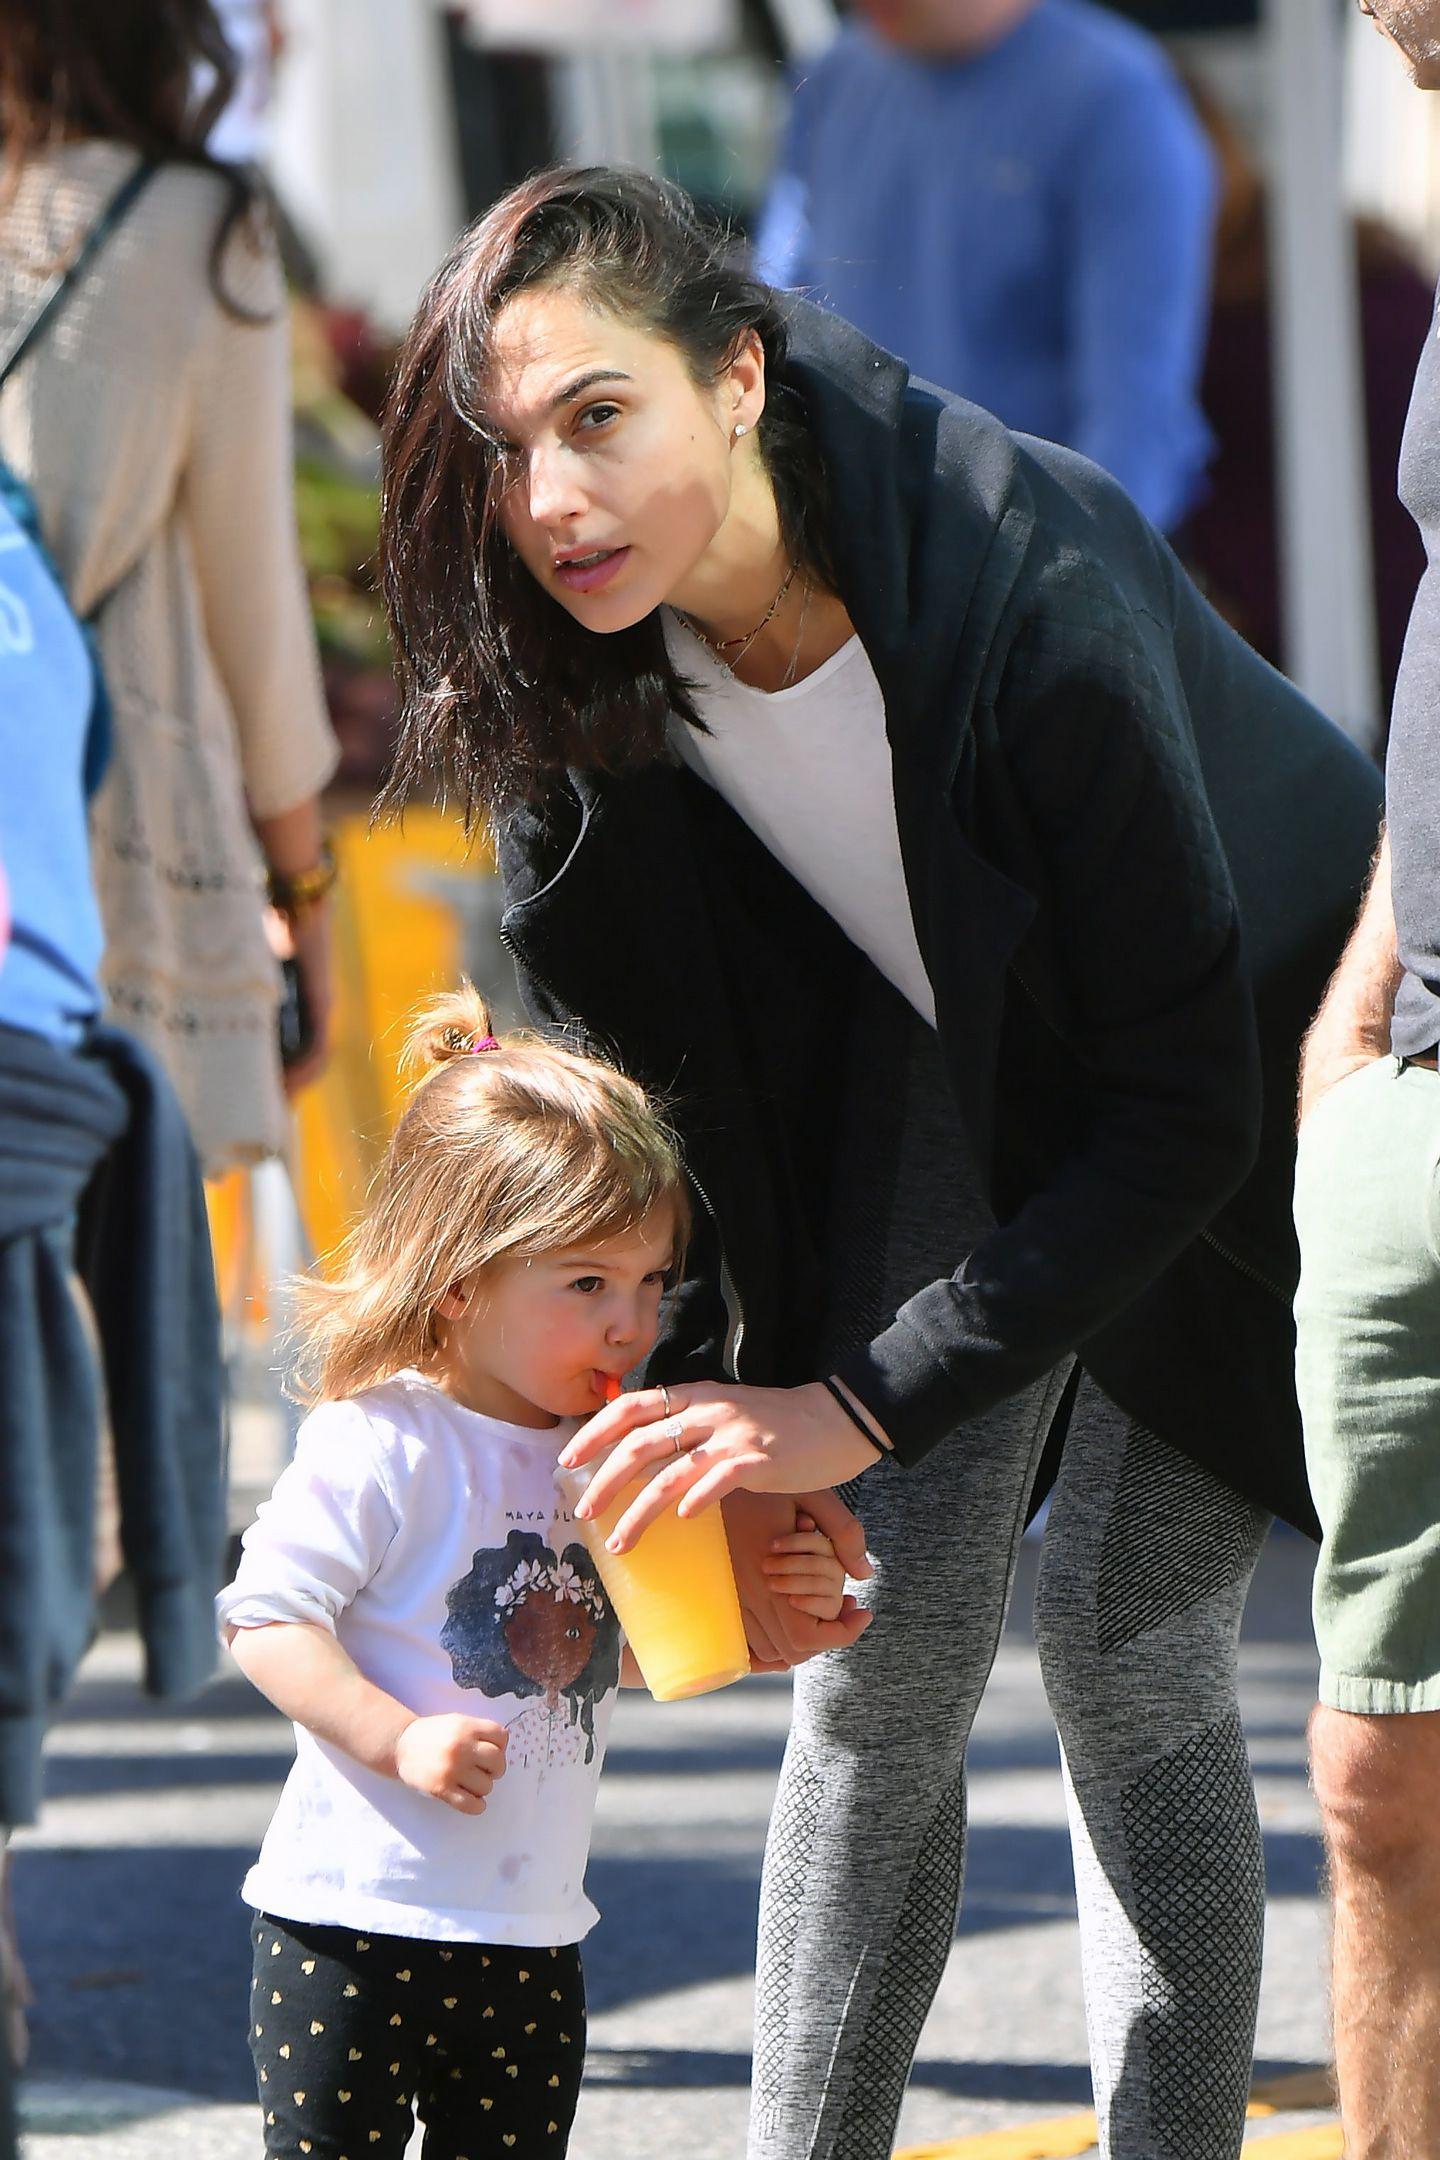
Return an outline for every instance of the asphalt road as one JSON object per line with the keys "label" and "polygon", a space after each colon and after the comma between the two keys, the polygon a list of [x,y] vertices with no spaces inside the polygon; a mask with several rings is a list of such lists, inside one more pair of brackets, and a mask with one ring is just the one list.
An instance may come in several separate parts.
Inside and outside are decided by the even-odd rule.
{"label": "asphalt road", "polygon": [[[100,1637],[52,1741],[43,1821],[17,1838],[16,1904],[35,1995],[25,2154],[41,2160],[254,2160],[261,2149],[245,2037],[249,1922],[236,1894],[291,1756],[290,1729],[235,1675],[180,1711],[147,1704],[137,1693],[138,1646],[122,1627]],[[687,1706],[623,1697],[615,1718],[589,1883],[604,1918],[586,1946],[593,2051],[572,2152],[575,2160],[735,2160],[744,2150],[754,1925],[762,1841],[788,1717],[787,1683],[761,1679]],[[1074,2116],[1090,2105],[1072,1885],[1055,1748],[1029,1640],[1024,1581],[972,1748],[971,1840],[964,1914],[902,2117],[899,2150],[952,2142],[959,2156],[981,2132]],[[1251,1604],[1243,1656],[1244,1704],[1265,1829],[1270,1902],[1257,2076],[1288,2077],[1324,2063],[1323,1929],[1313,1806],[1305,1779],[1303,1731],[1316,1671],[1307,1625],[1309,1549],[1290,1537],[1272,1539]],[[1285,2111],[1256,2126],[1278,2158],[1297,2129],[1308,2153],[1325,2116]]]}

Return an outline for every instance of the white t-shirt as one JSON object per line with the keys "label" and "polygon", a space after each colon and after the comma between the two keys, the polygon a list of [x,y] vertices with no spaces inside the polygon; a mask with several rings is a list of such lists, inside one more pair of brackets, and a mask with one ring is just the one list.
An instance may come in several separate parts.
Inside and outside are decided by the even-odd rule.
{"label": "white t-shirt", "polygon": [[669,655],[684,676],[699,686],[696,704],[711,732],[707,738],[683,721],[672,722],[671,737],[680,758],[718,791],[772,853],[931,1026],[936,1023],[933,992],[918,947],[903,873],[894,803],[892,764],[880,687],[859,637],[854,637],[803,681],[772,693],[742,683],[668,608],[663,617]]}
{"label": "white t-shirt", "polygon": [[591,1823],[622,1651],[620,1627],[552,1479],[557,1456],[576,1424],[524,1429],[466,1410],[414,1372],[351,1400],[320,1405],[302,1424],[295,1456],[247,1533],[236,1579],[216,1600],[222,1628],[301,1620],[330,1628],[361,1672],[418,1714],[465,1713],[509,1727],[507,1765],[480,1816],[468,1815],[370,1769],[298,1726],[296,1760],[242,1896],[254,1907],[287,1919],[361,1927],[418,1938],[548,1946],[578,1942],[599,1916],[583,1891]]}

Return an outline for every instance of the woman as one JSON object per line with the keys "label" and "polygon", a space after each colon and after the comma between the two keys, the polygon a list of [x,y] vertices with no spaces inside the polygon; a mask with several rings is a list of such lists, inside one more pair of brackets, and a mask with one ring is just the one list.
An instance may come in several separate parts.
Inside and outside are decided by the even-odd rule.
{"label": "woman", "polygon": [[[670,1097],[699,1201],[695,1255],[640,1394],[601,1413],[575,1444],[585,1456],[621,1440],[593,1495],[670,1456],[621,1534],[679,1493],[847,1487],[875,1558],[874,1625],[850,1654],[803,1668],[762,1895],[753,2154],[887,2154],[912,2052],[950,1941],[963,1852],[965,1743],[1002,1623],[1020,1533],[1058,1400],[1075,1395],[1045,1546],[1036,1635],[1065,1749],[1103,2150],[1118,2157],[1237,2153],[1249,2075],[1264,1898],[1259,1838],[1234,1693],[1239,1610],[1272,1510],[1310,1524],[1291,1380],[1289,1166],[1295,1044],[1348,923],[1376,824],[1377,790],[1367,764],[1203,606],[1162,541],[1100,472],[922,384],[844,325],[730,268],[679,196],[632,175],[578,171],[528,181],[468,233],[434,279],[409,337],[387,425],[383,565],[408,707],[395,788],[436,764],[500,823],[507,938],[536,1016],[603,1042]],[[1225,807],[1228,872],[1204,790]]]}
{"label": "woman", "polygon": [[0,455],[29,486],[75,612],[96,622],[114,729],[111,767],[91,821],[94,868],[105,933],[103,984],[112,1017],[148,1042],[169,1069],[209,1173],[283,1149],[288,1135],[278,1033],[281,975],[266,932],[263,873],[293,945],[310,1041],[287,1072],[292,1090],[313,1075],[323,1057],[328,992],[325,864],[316,797],[337,759],[321,689],[293,523],[286,316],[277,255],[249,181],[205,155],[206,130],[231,88],[230,60],[208,0],[0,0],[0,353],[16,341],[51,275],[71,260],[142,161],[158,169],[66,300],[63,314],[12,371],[0,396]]}

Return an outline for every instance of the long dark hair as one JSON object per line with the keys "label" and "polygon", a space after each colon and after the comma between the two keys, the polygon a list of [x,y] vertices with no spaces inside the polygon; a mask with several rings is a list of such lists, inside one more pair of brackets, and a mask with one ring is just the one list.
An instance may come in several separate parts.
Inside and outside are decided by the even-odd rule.
{"label": "long dark hair", "polygon": [[227,183],[227,202],[210,250],[211,276],[216,295],[233,315],[246,313],[225,296],[221,263],[236,225],[257,211],[259,192],[252,174],[212,158],[205,149],[207,135],[236,88],[236,64],[211,0],[0,0],[0,145],[4,145],[0,205],[8,199],[25,161],[35,150],[59,141],[96,137],[131,144],[149,161],[190,163],[213,171]]}
{"label": "long dark hair", "polygon": [[701,386],[715,382],[753,331],[764,349],[768,394],[758,433],[788,553],[824,583],[833,583],[824,545],[822,469],[794,397],[780,378],[788,340],[779,296],[736,266],[724,235],[706,230],[683,191],[638,173],[601,168],[556,168],[518,185],[467,231],[429,284],[403,349],[384,425],[381,566],[403,700],[402,725],[382,803],[393,806],[434,776],[456,793],[469,816],[540,796],[565,766],[618,772],[662,757],[671,714],[698,721],[689,687],[669,659],[658,611],[626,630],[604,635],[588,632],[533,579],[498,527],[498,508],[506,477],[502,447],[484,416],[484,393],[494,321],[505,302],[522,290],[562,280],[596,306],[671,341]]}

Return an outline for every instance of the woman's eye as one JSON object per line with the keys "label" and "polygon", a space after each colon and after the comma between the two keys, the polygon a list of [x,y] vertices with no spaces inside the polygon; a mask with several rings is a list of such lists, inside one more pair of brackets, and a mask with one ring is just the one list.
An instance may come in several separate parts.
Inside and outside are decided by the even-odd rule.
{"label": "woman's eye", "polygon": [[619,416],[620,408],[612,403],[599,403],[586,408],[580,416],[578,424],[583,431],[594,431],[595,428],[604,426]]}

